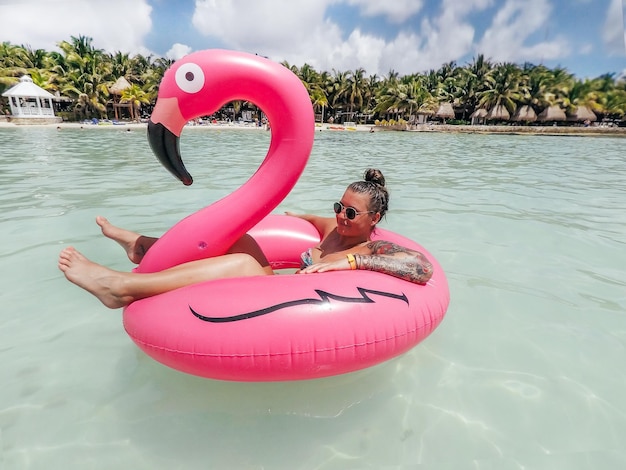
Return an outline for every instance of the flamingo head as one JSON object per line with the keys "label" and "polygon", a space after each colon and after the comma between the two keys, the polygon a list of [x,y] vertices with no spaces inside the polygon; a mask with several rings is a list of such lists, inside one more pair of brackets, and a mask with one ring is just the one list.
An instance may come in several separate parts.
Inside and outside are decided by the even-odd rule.
{"label": "flamingo head", "polygon": [[186,185],[192,184],[193,179],[186,169],[181,157],[179,143],[180,135],[185,124],[195,118],[212,114],[220,109],[225,104],[236,99],[249,99],[245,92],[241,92],[241,83],[255,66],[255,62],[261,58],[227,51],[212,50],[193,53],[177,61],[166,72],[160,84],[157,101],[148,124],[148,137],[152,150],[165,168]]}

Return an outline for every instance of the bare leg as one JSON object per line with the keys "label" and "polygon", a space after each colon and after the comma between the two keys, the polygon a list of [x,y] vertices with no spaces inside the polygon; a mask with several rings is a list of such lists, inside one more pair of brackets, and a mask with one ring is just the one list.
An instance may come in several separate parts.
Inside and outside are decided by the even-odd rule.
{"label": "bare leg", "polygon": [[135,264],[139,264],[145,254],[148,250],[159,238],[147,237],[139,234],[113,225],[105,218],[101,216],[96,216],[96,222],[101,228],[103,234],[107,237],[115,241],[123,247],[126,252],[129,259]]}
{"label": "bare leg", "polygon": [[[148,237],[126,229],[115,226],[108,221],[105,217],[97,216],[95,221],[101,228],[103,234],[108,238],[112,239],[122,246],[125,250],[129,259],[135,264],[139,264],[148,250],[158,239],[154,237]],[[261,266],[269,266],[269,263],[257,242],[250,235],[245,234],[231,246],[227,253],[247,253],[254,257]]]}
{"label": "bare leg", "polygon": [[259,265],[265,268],[269,268],[270,264],[261,248],[253,237],[247,234],[245,234],[231,246],[227,252],[228,254],[243,253],[250,255],[259,263]]}
{"label": "bare leg", "polygon": [[106,306],[110,308],[120,308],[136,300],[156,295],[188,285],[214,279],[274,274],[270,268],[261,266],[251,255],[243,253],[232,254],[190,262],[157,273],[130,273],[115,271],[89,260],[72,247],[67,247],[60,253],[58,265],[68,280],[94,295]]}

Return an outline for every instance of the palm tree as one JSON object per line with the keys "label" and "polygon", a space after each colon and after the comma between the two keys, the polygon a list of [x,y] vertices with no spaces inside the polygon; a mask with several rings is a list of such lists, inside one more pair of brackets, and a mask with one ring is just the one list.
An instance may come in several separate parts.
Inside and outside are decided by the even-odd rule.
{"label": "palm tree", "polygon": [[407,98],[405,106],[408,104],[409,108],[408,115],[410,121],[417,121],[417,114],[433,114],[437,108],[439,102],[438,98],[432,95],[424,85],[424,76],[413,76],[406,84],[407,87],[406,92]]}
{"label": "palm tree", "polygon": [[296,66],[291,66],[286,62],[281,63],[294,72],[299,77],[310,96],[312,104],[316,111],[320,108],[322,123],[324,118],[324,109],[328,104],[328,98],[326,94],[323,81],[321,79],[320,75],[313,67],[305,63],[299,70]]}
{"label": "palm tree", "polygon": [[155,103],[157,97],[159,85],[166,70],[172,65],[173,61],[169,59],[158,58],[153,62],[148,64],[138,81],[138,83],[142,83],[144,91],[148,94],[151,103]]}
{"label": "palm tree", "polygon": [[[282,63],[299,76],[308,92],[316,112],[332,116],[339,113],[355,116],[373,113],[411,119],[418,113],[434,111],[438,103],[443,101],[452,102],[457,110],[462,110],[464,119],[480,106],[499,107],[513,113],[516,106],[530,106],[538,114],[550,106],[557,105],[570,111],[579,106],[589,106],[600,118],[623,119],[625,111],[626,83],[616,80],[614,74],[606,74],[592,80],[577,80],[564,68],[550,69],[542,65],[493,64],[482,55],[477,55],[472,62],[460,68],[452,61],[425,74],[412,74],[401,76],[393,70],[381,78],[375,76],[365,77],[365,70],[321,72],[306,64],[299,68],[287,63]],[[137,86],[127,92],[126,98],[133,103],[133,115],[142,107],[154,104],[163,74],[174,62],[168,59],[117,52],[109,54],[93,47],[91,38],[83,36],[73,37],[58,44],[61,51],[46,51],[4,42],[0,43],[0,92],[17,83],[21,75],[30,74],[36,84],[51,91],[58,91],[75,100],[76,111],[83,117],[106,117],[106,104],[109,99],[107,86],[123,75]],[[243,103],[232,103],[233,109],[238,113]]]}
{"label": "palm tree", "polygon": [[341,112],[347,108],[348,101],[347,97],[350,87],[349,76],[349,72],[338,72],[333,69],[333,76],[330,82],[328,95],[330,103],[335,113]]}
{"label": "palm tree", "polygon": [[359,111],[363,109],[363,105],[367,95],[365,74],[365,70],[363,68],[359,68],[349,74],[348,81],[349,89],[347,90],[348,110],[351,116],[350,121],[354,120],[354,115]]}
{"label": "palm tree", "polygon": [[30,69],[29,74],[34,84],[52,93],[58,90],[57,86],[54,82],[55,78],[48,70],[44,69]]}
{"label": "palm tree", "polygon": [[489,88],[489,77],[493,72],[493,66],[490,61],[485,59],[484,55],[480,54],[474,58],[472,63],[460,69],[456,78],[457,84],[457,93],[456,98],[458,105],[462,110],[462,116],[464,120],[478,108],[480,99],[480,94],[484,91]]}
{"label": "palm tree", "polygon": [[400,78],[399,73],[392,69],[388,73],[386,77],[385,77],[383,81],[387,84],[391,85],[396,83],[398,82]]}
{"label": "palm tree", "polygon": [[551,79],[551,75],[546,67],[542,65],[536,66],[529,63],[525,63],[522,69],[522,73],[520,81],[520,90],[519,104],[530,106],[537,112],[549,105],[547,90]]}
{"label": "palm tree", "polygon": [[126,77],[129,81],[133,82],[137,81],[138,77],[131,77],[132,73],[132,62],[128,54],[122,53],[119,51],[108,57],[111,62],[111,72],[113,76],[118,77]]}
{"label": "palm tree", "polygon": [[127,102],[131,104],[131,120],[139,119],[140,113],[141,104],[149,104],[150,102],[149,96],[139,85],[135,84],[131,84],[131,86],[122,91],[121,98],[121,102]]}
{"label": "palm tree", "polygon": [[458,95],[460,78],[462,75],[461,70],[454,61],[445,64],[434,74],[440,84],[437,87],[437,93],[436,97],[441,101],[452,102]]}
{"label": "palm tree", "polygon": [[382,114],[394,113],[399,120],[402,117],[407,117],[409,121],[420,112],[424,112],[432,114],[437,104],[437,100],[424,85],[424,78],[418,76],[404,77],[400,82],[391,82],[383,85],[377,97],[377,105],[375,111]]}
{"label": "palm tree", "polygon": [[322,87],[316,85],[310,93],[312,104],[314,109],[319,108],[321,109],[321,122],[324,122],[324,111],[328,104],[328,98]]}
{"label": "palm tree", "polygon": [[[503,113],[505,108],[510,115],[514,112],[521,97],[520,89],[521,75],[521,70],[516,64],[510,63],[503,63],[496,66],[491,74],[485,78],[490,87],[480,92],[479,97],[479,106],[483,107],[490,110],[490,112]],[[494,119],[499,119],[498,114],[492,114]]]}
{"label": "palm tree", "polygon": [[[325,104],[319,103],[320,106],[322,106],[322,114],[327,107],[328,111],[327,115],[332,116],[334,112],[331,101],[332,100],[331,93],[333,88],[333,84],[334,80],[332,76],[329,72],[323,71],[325,72],[318,73],[318,85],[324,97]],[[322,122],[324,117],[322,116]]]}
{"label": "palm tree", "polygon": [[551,105],[560,105],[564,103],[574,83],[574,77],[566,69],[559,67],[550,70],[547,78],[546,95],[546,101]]}
{"label": "palm tree", "polygon": [[392,114],[398,114],[406,99],[406,85],[394,79],[389,80],[384,80],[376,97],[376,105],[374,109],[374,112],[385,115]]}
{"label": "palm tree", "polygon": [[[626,79],[617,82],[610,76],[601,76],[594,80],[594,86],[597,90],[598,95],[597,100],[598,107],[596,108],[597,112],[602,118],[619,120],[623,120],[626,115]],[[608,84],[611,80],[613,85]]]}
{"label": "palm tree", "polygon": [[111,61],[107,59],[103,51],[91,46],[92,39],[84,36],[75,37],[71,36],[72,42],[63,41],[58,44],[64,55],[66,70],[60,81],[60,92],[76,100],[75,110],[84,118],[95,117],[106,118],[106,106],[109,95],[107,83],[113,81]]}
{"label": "palm tree", "polygon": [[370,114],[372,113],[374,108],[376,105],[376,96],[381,86],[381,81],[377,75],[373,74],[366,78],[365,83],[366,94],[364,97],[363,112]]}
{"label": "palm tree", "polygon": [[591,110],[599,110],[599,105],[597,101],[599,95],[593,87],[593,82],[587,79],[583,81],[578,80],[574,81],[568,91],[568,94],[563,99],[562,105],[568,113],[574,113],[578,107],[585,107]]}
{"label": "palm tree", "polygon": [[25,52],[24,47],[12,45],[8,42],[4,42],[0,44],[0,94],[9,88],[18,83],[21,76],[27,74],[27,68],[24,60]]}

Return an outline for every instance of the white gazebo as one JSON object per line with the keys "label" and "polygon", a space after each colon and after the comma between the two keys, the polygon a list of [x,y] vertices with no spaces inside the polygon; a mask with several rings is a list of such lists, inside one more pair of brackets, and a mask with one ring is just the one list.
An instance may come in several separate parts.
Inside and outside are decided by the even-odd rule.
{"label": "white gazebo", "polygon": [[46,118],[56,120],[52,102],[54,95],[34,84],[32,79],[29,75],[25,75],[20,78],[20,82],[2,94],[2,96],[8,97],[11,110],[12,120],[17,119],[23,120],[30,119],[39,119]]}

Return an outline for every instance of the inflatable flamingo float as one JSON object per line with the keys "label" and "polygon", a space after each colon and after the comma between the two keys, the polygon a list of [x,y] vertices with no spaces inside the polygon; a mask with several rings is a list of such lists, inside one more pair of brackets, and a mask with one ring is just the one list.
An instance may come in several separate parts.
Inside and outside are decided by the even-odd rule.
{"label": "inflatable flamingo float", "polygon": [[[447,280],[437,261],[419,244],[384,229],[376,229],[376,236],[423,252],[433,264],[434,273],[427,285],[417,285],[383,274],[366,271],[339,271],[305,276],[293,274],[215,280],[193,285],[131,303],[124,309],[124,326],[133,341],[149,356],[168,366],[187,373],[214,379],[245,381],[269,381],[311,379],[345,373],[372,366],[406,352],[431,333],[442,320],[449,302]],[[261,57],[232,51],[210,50],[191,54],[173,64],[163,77],[156,105],[148,126],[148,135],[153,150],[163,165],[187,186],[193,182],[180,157],[179,140],[184,125],[191,119],[213,113],[232,100],[252,101],[265,112],[272,126],[271,144],[263,163],[245,184],[227,196],[178,222],[151,248],[137,268],[137,272],[155,272],[189,261],[223,254],[237,238],[248,232],[258,241],[274,268],[298,268],[300,263],[300,253],[320,242],[319,233],[307,222],[298,218],[270,214],[295,185],[308,160],[314,138],[314,117],[308,93],[298,78],[285,67]]]}

